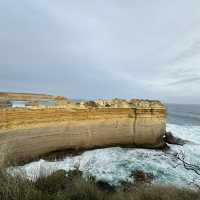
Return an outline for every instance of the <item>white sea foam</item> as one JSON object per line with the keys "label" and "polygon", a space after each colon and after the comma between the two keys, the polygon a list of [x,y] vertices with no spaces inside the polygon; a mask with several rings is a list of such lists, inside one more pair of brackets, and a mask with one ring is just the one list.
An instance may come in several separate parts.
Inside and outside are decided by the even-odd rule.
{"label": "white sea foam", "polygon": [[[41,160],[34,162],[15,168],[14,171],[23,171],[31,180],[42,174],[48,174],[59,169],[63,169],[68,171],[77,167],[83,172],[85,176],[90,175],[95,176],[99,180],[105,180],[112,184],[118,184],[122,181],[132,181],[129,177],[132,171],[137,169],[152,173],[155,177],[154,181],[157,183],[169,184],[173,184],[181,186],[187,186],[192,182],[200,183],[200,179],[196,179],[199,177],[192,171],[188,171],[181,165],[177,165],[177,161],[174,157],[164,153],[164,152],[157,150],[122,148],[117,147],[113,148],[107,148],[87,151],[78,156],[66,157],[64,160],[60,161],[49,162],[44,160]],[[171,131],[178,137],[191,141],[192,142],[182,146],[170,145],[171,148],[170,153],[174,153],[180,151],[184,152],[186,160],[192,163],[199,163],[200,153],[200,126],[181,126],[173,124],[167,124],[167,130]]]}

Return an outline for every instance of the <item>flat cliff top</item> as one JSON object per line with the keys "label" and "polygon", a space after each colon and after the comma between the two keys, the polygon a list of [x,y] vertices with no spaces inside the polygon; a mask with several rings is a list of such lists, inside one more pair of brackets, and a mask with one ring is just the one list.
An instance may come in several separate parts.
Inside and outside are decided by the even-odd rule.
{"label": "flat cliff top", "polygon": [[[124,118],[147,117],[151,118],[153,116],[160,118],[166,118],[166,109],[164,105],[159,101],[150,100],[130,99],[132,100],[116,99],[107,100],[105,99],[100,99],[92,101],[83,101],[79,102],[70,100],[67,98],[59,96],[50,96],[52,98],[55,100],[55,104],[53,106],[49,106],[41,105],[40,102],[35,100],[32,96],[37,96],[39,99],[48,97],[50,95],[15,93],[0,93],[1,97],[3,96],[7,97],[4,100],[0,99],[1,102],[0,107],[0,132],[4,129],[22,128],[33,127],[50,126],[50,123],[55,124],[72,121],[99,120],[105,120],[109,119],[113,120],[119,118]],[[23,107],[18,107],[18,108],[10,106],[9,102],[5,102],[10,100],[9,98],[24,98],[29,102]]]}
{"label": "flat cliff top", "polygon": [[0,92],[0,101],[2,106],[1,107],[7,103],[7,105],[11,105],[6,101],[27,101],[25,107],[29,108],[29,109],[33,108],[35,109],[40,108],[44,108],[46,107],[39,102],[42,101],[51,101],[53,100],[55,104],[50,107],[59,108],[65,108],[71,110],[76,109],[80,109],[101,108],[123,108],[154,109],[165,109],[165,106],[160,101],[154,100],[149,100],[133,99],[129,100],[123,99],[99,99],[92,101],[83,101],[79,102],[71,100],[68,98],[61,96],[56,96],[45,94],[23,93],[12,93]]}

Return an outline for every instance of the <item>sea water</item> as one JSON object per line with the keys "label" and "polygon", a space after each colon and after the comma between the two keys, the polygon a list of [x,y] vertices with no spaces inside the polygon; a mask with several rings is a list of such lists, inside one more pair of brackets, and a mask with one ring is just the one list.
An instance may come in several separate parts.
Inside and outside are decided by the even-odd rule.
{"label": "sea water", "polygon": [[68,171],[77,168],[82,171],[84,176],[94,176],[98,180],[102,180],[115,185],[119,184],[123,181],[134,181],[130,176],[134,170],[142,170],[153,174],[155,183],[172,184],[182,187],[183,186],[189,186],[194,187],[193,183],[200,184],[200,177],[194,171],[185,169],[182,162],[176,159],[175,154],[180,152],[184,154],[185,160],[189,163],[200,166],[200,106],[192,105],[179,105],[172,104],[168,105],[168,117],[167,130],[172,132],[176,136],[189,141],[188,143],[183,146],[175,145],[170,145],[170,149],[166,152],[159,150],[140,149],[115,147],[111,148],[99,149],[86,151],[80,155],[74,156],[67,156],[61,161],[49,161],[41,160],[29,163],[23,166],[16,167],[14,170],[15,172],[19,171],[25,173],[28,178],[33,179],[41,175],[47,175],[52,172],[61,169]]}

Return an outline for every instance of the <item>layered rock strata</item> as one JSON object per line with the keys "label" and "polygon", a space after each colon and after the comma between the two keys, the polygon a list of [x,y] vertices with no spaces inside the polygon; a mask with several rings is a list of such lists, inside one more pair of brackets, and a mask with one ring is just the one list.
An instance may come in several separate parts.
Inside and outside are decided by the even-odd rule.
{"label": "layered rock strata", "polygon": [[110,146],[124,146],[137,147],[158,148],[163,146],[163,136],[166,131],[166,109],[160,102],[156,101],[132,100],[128,101],[114,99],[116,100],[98,100],[93,103],[69,103],[69,107],[35,108],[0,108],[0,165],[6,164],[10,161],[18,161],[33,158],[43,154],[59,150],[74,149],[87,149]]}

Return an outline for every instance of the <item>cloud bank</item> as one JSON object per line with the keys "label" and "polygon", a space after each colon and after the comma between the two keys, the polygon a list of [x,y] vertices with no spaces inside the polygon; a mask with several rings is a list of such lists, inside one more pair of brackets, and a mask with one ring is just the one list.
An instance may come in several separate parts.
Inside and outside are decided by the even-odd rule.
{"label": "cloud bank", "polygon": [[160,0],[128,0],[123,2],[118,0],[72,1],[65,0],[51,1],[28,0],[24,1],[8,0],[0,2],[0,91],[35,92],[41,92],[68,96],[72,98],[112,98],[116,97],[123,98],[144,98],[159,99],[165,102],[188,103],[200,103],[200,21],[200,0],[173,0],[168,1]]}

